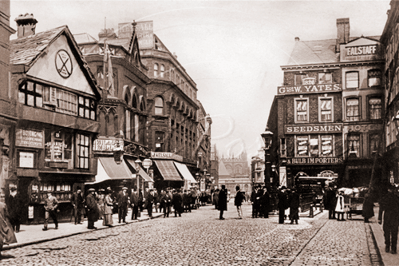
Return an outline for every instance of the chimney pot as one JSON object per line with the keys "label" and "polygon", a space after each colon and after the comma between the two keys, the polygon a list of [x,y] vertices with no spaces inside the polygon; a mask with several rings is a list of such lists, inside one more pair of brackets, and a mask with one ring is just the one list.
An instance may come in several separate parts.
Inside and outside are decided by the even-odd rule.
{"label": "chimney pot", "polygon": [[350,29],[349,18],[339,18],[341,19],[337,19],[336,23],[337,27],[337,35],[336,48],[336,52],[339,52],[340,44],[345,44],[349,42],[350,33]]}
{"label": "chimney pot", "polygon": [[295,41],[300,41],[300,38],[299,37],[295,37]]}
{"label": "chimney pot", "polygon": [[35,31],[36,25],[38,21],[35,19],[33,14],[26,13],[25,15],[21,14],[15,19],[15,20],[17,24],[17,37],[20,38],[28,36],[36,34],[35,33]]}

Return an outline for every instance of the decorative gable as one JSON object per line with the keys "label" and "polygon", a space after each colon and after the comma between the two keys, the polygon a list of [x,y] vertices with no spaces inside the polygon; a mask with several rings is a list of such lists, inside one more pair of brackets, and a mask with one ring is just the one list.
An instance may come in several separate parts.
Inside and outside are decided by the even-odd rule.
{"label": "decorative gable", "polygon": [[341,62],[354,61],[383,60],[383,50],[381,44],[376,40],[365,37],[360,37],[346,44],[340,44],[340,54]]}

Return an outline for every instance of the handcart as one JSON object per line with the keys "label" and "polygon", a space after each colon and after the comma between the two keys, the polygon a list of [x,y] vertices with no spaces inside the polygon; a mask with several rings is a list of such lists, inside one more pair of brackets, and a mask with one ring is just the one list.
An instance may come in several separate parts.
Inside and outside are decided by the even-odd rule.
{"label": "handcart", "polygon": [[352,219],[352,214],[359,215],[361,215],[363,210],[363,207],[364,197],[349,196],[347,197],[345,197],[345,208],[347,216],[347,219]]}

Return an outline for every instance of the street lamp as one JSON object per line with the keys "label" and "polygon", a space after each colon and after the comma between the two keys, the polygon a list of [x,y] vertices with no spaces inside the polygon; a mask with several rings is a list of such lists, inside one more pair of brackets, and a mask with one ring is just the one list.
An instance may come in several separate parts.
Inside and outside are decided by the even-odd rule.
{"label": "street lamp", "polygon": [[270,183],[272,183],[270,179],[271,177],[271,159],[270,150],[272,143],[273,137],[273,133],[267,129],[269,128],[267,126],[265,130],[261,135],[261,136],[265,145],[265,149],[264,147],[265,153],[265,161],[264,180],[265,184],[269,190],[270,187]]}
{"label": "street lamp", "polygon": [[143,162],[138,158],[135,162],[134,169],[135,167],[136,173],[136,177],[137,191],[139,191],[140,185],[140,176],[139,172],[140,168],[140,164]]}

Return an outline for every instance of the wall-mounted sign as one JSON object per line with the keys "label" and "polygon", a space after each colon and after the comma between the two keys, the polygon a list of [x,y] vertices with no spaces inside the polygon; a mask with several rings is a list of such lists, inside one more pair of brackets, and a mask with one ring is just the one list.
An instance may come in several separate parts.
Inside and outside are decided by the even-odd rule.
{"label": "wall-mounted sign", "polygon": [[320,93],[337,92],[342,91],[342,89],[341,84],[337,83],[335,84],[320,84],[310,85],[290,86],[279,86],[278,89],[278,94],[282,95],[289,94],[301,94]]}
{"label": "wall-mounted sign", "polygon": [[367,132],[371,131],[382,130],[383,128],[382,124],[365,124],[361,125],[357,124],[358,125],[352,125],[344,126],[343,132],[345,133],[352,132]]}
{"label": "wall-mounted sign", "polygon": [[42,131],[32,130],[18,129],[17,128],[16,133],[15,145],[18,146],[34,148],[38,148],[43,149],[44,145],[44,132]]}
{"label": "wall-mounted sign", "polygon": [[111,151],[109,152],[116,151],[122,151],[124,148],[124,143],[122,139],[96,139],[94,142],[93,147],[93,151]]}
{"label": "wall-mounted sign", "polygon": [[183,157],[180,155],[175,154],[170,152],[151,152],[151,158],[154,159],[173,159],[179,161],[183,161]]}
{"label": "wall-mounted sign", "polygon": [[369,55],[372,55],[377,53],[377,45],[366,45],[366,46],[348,47],[346,47],[346,55],[349,56]]}
{"label": "wall-mounted sign", "polygon": [[24,168],[34,168],[34,153],[32,152],[21,152],[23,151],[19,152],[19,167]]}
{"label": "wall-mounted sign", "polygon": [[285,125],[284,128],[284,133],[287,134],[296,134],[296,135],[300,134],[304,134],[325,133],[341,133],[342,131],[342,124],[330,124],[324,125],[317,124],[313,125],[306,125],[302,126],[294,125]]}
{"label": "wall-mounted sign", "polygon": [[339,164],[343,163],[343,158],[341,157],[305,157],[301,158],[287,158],[287,165],[324,165]]}
{"label": "wall-mounted sign", "polygon": [[[143,21],[139,22],[136,22],[136,32],[139,44],[139,48],[142,49],[151,49],[154,47],[153,26],[153,21]],[[118,26],[118,37],[121,38],[131,38],[133,31],[133,26],[131,22],[127,22],[129,23],[119,23]]]}
{"label": "wall-mounted sign", "polygon": [[57,71],[60,75],[60,76],[64,78],[68,78],[71,76],[73,69],[72,61],[70,56],[66,50],[65,50],[62,49],[57,52],[55,60],[55,64]]}

